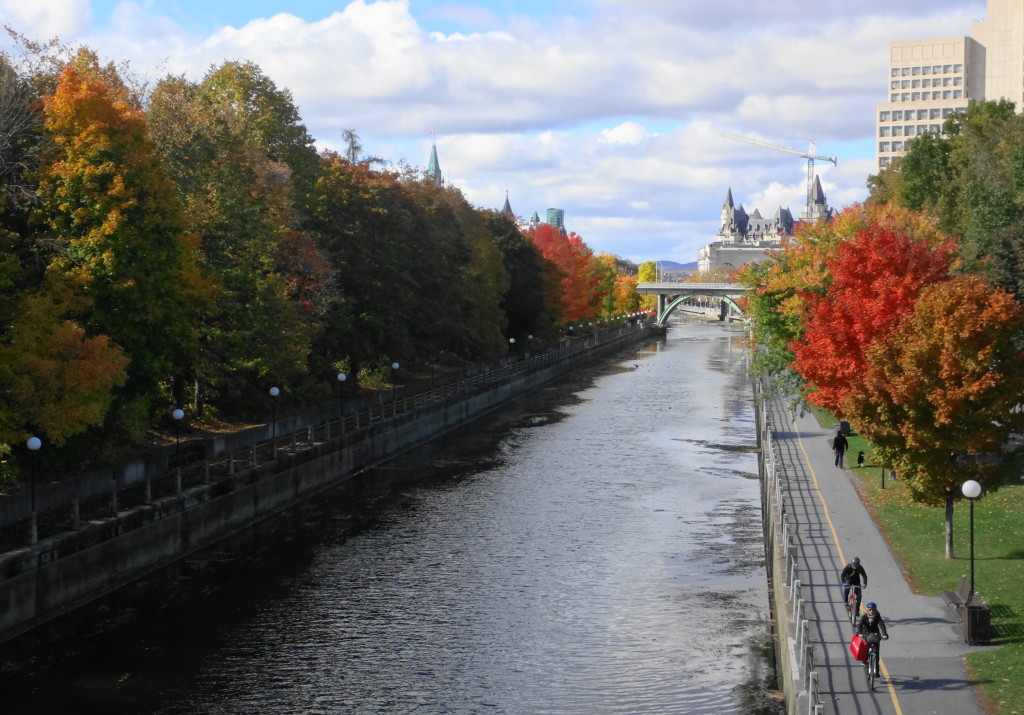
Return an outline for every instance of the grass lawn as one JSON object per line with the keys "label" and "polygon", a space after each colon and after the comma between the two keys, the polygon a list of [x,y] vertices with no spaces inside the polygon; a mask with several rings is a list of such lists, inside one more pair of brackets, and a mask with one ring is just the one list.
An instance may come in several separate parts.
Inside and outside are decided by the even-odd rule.
{"label": "grass lawn", "polygon": [[[970,653],[966,658],[973,680],[983,687],[988,702],[984,703],[989,713],[1024,715],[1024,483],[1016,483],[982,496],[975,504],[975,580],[977,591],[990,606],[995,648]],[[969,546],[969,509],[966,500],[956,503],[954,519],[954,559],[945,559],[944,507],[924,507],[912,502],[901,482],[891,480],[886,469],[885,490],[881,485],[882,468],[872,460],[871,444],[853,434],[849,450],[851,471],[858,478],[862,497],[885,534],[892,549],[903,566],[915,592],[938,596],[941,590],[956,590],[961,575],[970,573]],[[837,422],[832,416],[818,414],[820,423],[830,427]],[[866,455],[865,467],[856,469],[856,455],[862,449]]]}

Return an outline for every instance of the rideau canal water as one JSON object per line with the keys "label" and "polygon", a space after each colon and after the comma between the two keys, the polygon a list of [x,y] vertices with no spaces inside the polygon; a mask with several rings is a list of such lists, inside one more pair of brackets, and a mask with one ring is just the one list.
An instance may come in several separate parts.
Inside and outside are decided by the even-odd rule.
{"label": "rideau canal water", "polygon": [[753,409],[742,330],[722,324],[680,322],[662,339],[582,370],[477,423],[327,493],[0,648],[0,712],[10,715],[77,713],[188,715],[347,713],[505,714],[774,713],[766,692],[773,685],[765,658],[768,612]]}

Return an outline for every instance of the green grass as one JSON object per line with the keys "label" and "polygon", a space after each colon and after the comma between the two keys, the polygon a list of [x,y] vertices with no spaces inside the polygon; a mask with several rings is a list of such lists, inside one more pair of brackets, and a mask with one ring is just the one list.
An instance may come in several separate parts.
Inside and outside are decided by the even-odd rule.
{"label": "green grass", "polygon": [[[985,495],[974,504],[976,590],[990,606],[995,649],[970,653],[966,658],[972,679],[984,688],[986,711],[1003,715],[1024,714],[1024,483],[1015,483]],[[855,435],[850,438],[851,468],[859,483],[861,495],[903,567],[914,592],[938,596],[941,590],[956,590],[961,575],[970,573],[969,546],[969,509],[966,501],[957,502],[954,515],[954,559],[945,559],[944,507],[927,507],[912,502],[902,482],[890,480],[886,469],[885,490],[882,489],[881,467],[872,460],[871,445]],[[856,468],[856,455],[862,449],[866,456],[865,468]],[[837,422],[832,416],[819,414],[820,423],[830,427]]]}

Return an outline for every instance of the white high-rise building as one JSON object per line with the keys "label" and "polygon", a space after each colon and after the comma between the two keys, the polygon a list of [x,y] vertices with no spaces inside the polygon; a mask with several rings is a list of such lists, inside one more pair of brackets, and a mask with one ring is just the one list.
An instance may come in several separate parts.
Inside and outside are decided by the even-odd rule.
{"label": "white high-rise building", "polygon": [[971,99],[982,99],[985,85],[984,70],[984,49],[973,38],[964,36],[910,41],[899,41],[890,43],[889,81],[888,101],[877,105],[876,120],[876,152],[879,168],[887,166],[893,158],[903,155],[907,141],[927,132],[940,133],[944,119],[953,113],[965,111]]}
{"label": "white high-rise building", "polygon": [[986,19],[972,23],[972,36],[893,42],[890,46],[888,101],[878,104],[876,110],[876,155],[880,169],[905,152],[907,142],[924,132],[940,132],[943,121],[951,113],[965,111],[973,101],[1006,99],[1014,103],[1019,111],[1024,110],[1024,0],[988,0]]}

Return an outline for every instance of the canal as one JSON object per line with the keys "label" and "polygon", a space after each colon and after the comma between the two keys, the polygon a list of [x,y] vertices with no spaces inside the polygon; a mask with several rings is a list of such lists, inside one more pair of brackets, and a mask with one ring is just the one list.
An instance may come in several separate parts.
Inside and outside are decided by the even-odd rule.
{"label": "canal", "polygon": [[401,458],[25,636],[0,648],[0,707],[4,713],[216,714],[401,713],[601,714],[610,713],[769,713],[780,705],[770,697],[767,596],[751,389],[747,378],[743,332],[736,326],[684,321],[673,325],[667,338],[583,370],[477,423]]}

